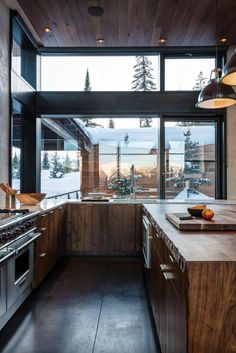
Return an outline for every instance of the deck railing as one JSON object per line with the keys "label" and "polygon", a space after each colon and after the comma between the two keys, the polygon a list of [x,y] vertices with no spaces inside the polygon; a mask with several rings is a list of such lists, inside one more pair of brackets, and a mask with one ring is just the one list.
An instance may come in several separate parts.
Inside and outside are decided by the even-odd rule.
{"label": "deck railing", "polygon": [[58,194],[51,196],[45,198],[48,199],[57,199],[64,196],[67,196],[67,199],[71,199],[71,194],[75,194],[75,199],[79,199],[80,195],[80,189],[76,190],[64,193]]}

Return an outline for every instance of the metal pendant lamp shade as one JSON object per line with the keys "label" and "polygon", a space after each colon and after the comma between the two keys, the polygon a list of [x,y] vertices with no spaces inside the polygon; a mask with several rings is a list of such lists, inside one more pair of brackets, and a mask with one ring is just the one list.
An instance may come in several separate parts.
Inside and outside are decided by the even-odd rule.
{"label": "metal pendant lamp shade", "polygon": [[236,104],[236,95],[234,89],[230,86],[226,84],[222,83],[219,77],[219,73],[220,69],[213,69],[211,75],[214,71],[215,72],[216,78],[210,80],[208,84],[205,88],[203,88],[198,97],[198,101],[196,105],[198,107],[208,109],[218,109],[228,107],[233,105]]}
{"label": "metal pendant lamp shade", "polygon": [[228,85],[236,86],[236,53],[234,53],[224,67],[222,75],[222,82]]}

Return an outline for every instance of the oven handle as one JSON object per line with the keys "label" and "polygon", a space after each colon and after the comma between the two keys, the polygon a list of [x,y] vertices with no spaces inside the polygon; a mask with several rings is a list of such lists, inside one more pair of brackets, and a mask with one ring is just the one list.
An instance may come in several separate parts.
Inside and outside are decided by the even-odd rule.
{"label": "oven handle", "polygon": [[0,264],[1,264],[11,257],[15,254],[15,249],[10,249],[13,250],[1,259],[0,260]]}
{"label": "oven handle", "polygon": [[15,252],[17,255],[19,251],[20,251],[33,242],[38,238],[40,237],[42,233],[40,232],[34,234],[36,235],[34,236],[25,243],[19,247],[15,250]]}

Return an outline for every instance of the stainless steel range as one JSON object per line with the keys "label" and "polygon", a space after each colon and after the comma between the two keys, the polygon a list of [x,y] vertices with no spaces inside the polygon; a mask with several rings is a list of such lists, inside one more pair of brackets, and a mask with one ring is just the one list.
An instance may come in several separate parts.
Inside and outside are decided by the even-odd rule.
{"label": "stainless steel range", "polygon": [[36,223],[36,214],[24,209],[25,210],[0,210],[0,292],[0,330],[29,294],[32,290],[32,286],[34,269],[34,242],[42,233],[37,232]]}

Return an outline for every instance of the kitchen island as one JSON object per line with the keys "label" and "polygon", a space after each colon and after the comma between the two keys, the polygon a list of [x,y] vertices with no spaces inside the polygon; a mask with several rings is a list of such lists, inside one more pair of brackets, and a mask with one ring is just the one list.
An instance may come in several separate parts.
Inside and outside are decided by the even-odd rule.
{"label": "kitchen island", "polygon": [[[144,212],[150,221],[152,229],[152,255],[151,268],[144,271],[162,351],[168,353],[208,353],[232,353],[236,351],[236,231],[180,231],[171,224],[165,217],[165,213],[169,212],[178,213],[186,212],[186,205],[161,204],[157,205],[144,205]],[[226,211],[232,214],[232,218],[236,216],[236,205],[219,205],[215,204],[211,206],[216,215]]]}

